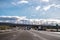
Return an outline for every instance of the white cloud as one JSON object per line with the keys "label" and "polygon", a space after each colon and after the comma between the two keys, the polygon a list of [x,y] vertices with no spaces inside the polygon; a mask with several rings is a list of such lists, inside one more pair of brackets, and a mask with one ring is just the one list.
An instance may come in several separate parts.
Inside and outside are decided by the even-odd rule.
{"label": "white cloud", "polygon": [[15,18],[19,19],[17,18],[24,19],[26,18],[26,16],[20,16],[22,17],[16,16],[0,16],[1,19],[1,17],[4,18]]}
{"label": "white cloud", "polygon": [[60,5],[56,5],[53,7],[60,8]]}
{"label": "white cloud", "polygon": [[49,0],[40,0],[44,2],[49,2]]}
{"label": "white cloud", "polygon": [[60,8],[60,5],[52,4],[44,7],[43,6],[43,10],[47,11],[47,9],[48,11],[51,7]]}
{"label": "white cloud", "polygon": [[[34,24],[46,24],[46,25],[50,24],[55,23],[53,24],[58,23],[60,23],[60,20],[56,19],[29,19],[31,23],[32,22]],[[48,21],[48,24],[47,23]]]}
{"label": "white cloud", "polygon": [[[0,16],[1,19],[1,17],[4,18],[15,18],[19,19],[15,21],[13,20],[14,21],[6,20],[2,21],[4,20],[0,20],[0,22],[5,22],[14,23],[18,23],[16,22],[21,23],[23,22],[21,21],[19,20],[26,20],[31,22],[31,25],[33,23],[34,24],[42,24],[43,23],[43,24],[47,22],[50,23],[50,22],[54,23],[52,22],[60,23],[60,20],[56,19],[27,19],[26,16],[18,17],[20,16]],[[41,23],[41,22],[42,22],[42,23]]]}
{"label": "white cloud", "polygon": [[11,4],[15,5],[24,4],[29,3],[29,2],[25,0],[23,0],[16,2],[12,2]]}
{"label": "white cloud", "polygon": [[48,10],[53,6],[55,6],[55,4],[51,4],[51,5],[46,6],[43,8],[46,12]]}
{"label": "white cloud", "polygon": [[42,7],[38,6],[37,5],[36,10],[38,10]]}
{"label": "white cloud", "polygon": [[46,11],[50,9],[52,7],[50,5],[43,8],[45,11]]}
{"label": "white cloud", "polygon": [[[16,23],[19,22],[20,20],[23,20],[26,19],[26,16],[21,16],[21,17],[20,16],[0,16],[1,19],[3,19],[3,20],[0,20],[0,22],[10,22],[11,23],[13,22],[13,23]],[[10,19],[13,18],[13,20],[9,20]],[[4,20],[5,19],[5,21]],[[14,19],[16,19],[14,20]],[[4,18],[4,19],[3,18]],[[7,19],[6,19],[7,18]],[[16,20],[16,21],[15,21]]]}
{"label": "white cloud", "polygon": [[19,4],[28,3],[28,1],[22,0],[23,1],[18,1],[17,4]]}

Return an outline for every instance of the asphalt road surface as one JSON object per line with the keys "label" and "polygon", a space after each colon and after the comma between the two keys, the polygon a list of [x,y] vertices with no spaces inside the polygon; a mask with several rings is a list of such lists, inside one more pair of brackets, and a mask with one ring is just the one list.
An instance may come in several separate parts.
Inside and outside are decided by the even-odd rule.
{"label": "asphalt road surface", "polygon": [[0,40],[60,40],[60,35],[48,32],[44,31],[40,31],[32,30],[20,30],[18,31],[5,33],[0,33]]}

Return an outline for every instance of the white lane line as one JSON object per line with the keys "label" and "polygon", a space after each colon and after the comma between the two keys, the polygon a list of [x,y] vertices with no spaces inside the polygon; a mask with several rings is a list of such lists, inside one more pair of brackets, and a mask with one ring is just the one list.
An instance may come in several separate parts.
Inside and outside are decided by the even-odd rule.
{"label": "white lane line", "polygon": [[42,37],[37,34],[30,31],[31,34],[33,34],[33,36],[37,37],[42,40],[48,40],[46,38]]}
{"label": "white lane line", "polygon": [[55,34],[50,32],[44,31],[38,31],[34,30],[34,31],[42,34],[51,36],[56,37],[60,37],[60,35]]}
{"label": "white lane line", "polygon": [[37,32],[41,33],[45,35],[53,36],[56,37],[60,37],[60,35],[55,34],[50,32],[44,32],[40,31],[42,32],[36,31]]}
{"label": "white lane line", "polygon": [[14,40],[18,38],[23,31],[21,30],[17,32],[19,33],[18,34],[14,34],[12,38],[9,40]]}

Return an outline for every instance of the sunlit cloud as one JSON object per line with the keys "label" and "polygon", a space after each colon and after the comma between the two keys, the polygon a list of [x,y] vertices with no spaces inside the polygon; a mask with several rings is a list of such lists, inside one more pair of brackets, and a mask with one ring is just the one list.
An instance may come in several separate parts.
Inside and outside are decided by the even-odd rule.
{"label": "sunlit cloud", "polygon": [[18,1],[17,4],[19,4],[28,3],[28,1],[22,0],[23,1]]}
{"label": "sunlit cloud", "polygon": [[60,8],[60,5],[52,4],[44,7],[43,6],[43,10],[47,11],[47,9],[48,11],[51,7]]}
{"label": "sunlit cloud", "polygon": [[[27,19],[26,18],[26,16],[0,16],[0,22],[11,22],[9,23],[13,22],[17,23],[18,22],[21,20]],[[13,21],[12,19],[13,17]],[[1,21],[1,19],[2,19],[2,20]],[[4,21],[4,19],[5,19],[5,20]],[[11,19],[11,20],[10,21],[10,19]]]}
{"label": "sunlit cloud", "polygon": [[[0,22],[4,22],[13,23],[24,23],[25,19],[27,21],[29,21],[29,23],[33,24],[31,23],[35,24],[43,24],[48,22],[48,24],[46,25],[53,23],[60,23],[60,20],[56,19],[30,19],[26,18],[26,16],[21,17],[17,16],[0,16],[1,19],[1,17],[4,18],[9,18],[7,19],[11,18],[18,18],[18,20],[14,20],[16,21],[12,20],[14,21],[10,20],[5,19],[7,20],[2,21],[4,20],[0,20]],[[21,18],[22,18],[22,19],[21,20]],[[22,20],[24,21],[21,21]],[[27,22],[26,21],[26,23],[27,23]],[[42,22],[43,23],[41,23],[41,22]]]}
{"label": "sunlit cloud", "polygon": [[60,5],[56,5],[53,7],[60,8]]}
{"label": "sunlit cloud", "polygon": [[42,7],[38,6],[37,5],[36,10],[38,10]]}
{"label": "sunlit cloud", "polygon": [[49,2],[49,0],[40,0],[43,2]]}
{"label": "sunlit cloud", "polygon": [[51,8],[50,4],[49,6],[45,6],[43,9],[46,11],[50,9]]}
{"label": "sunlit cloud", "polygon": [[17,2],[13,2],[10,4],[17,5],[22,4],[26,4],[30,2],[23,0]]}
{"label": "sunlit cloud", "polygon": [[16,18],[25,19],[27,17],[25,16],[20,16],[22,17],[16,16],[0,16],[1,19],[1,17],[4,18]]}

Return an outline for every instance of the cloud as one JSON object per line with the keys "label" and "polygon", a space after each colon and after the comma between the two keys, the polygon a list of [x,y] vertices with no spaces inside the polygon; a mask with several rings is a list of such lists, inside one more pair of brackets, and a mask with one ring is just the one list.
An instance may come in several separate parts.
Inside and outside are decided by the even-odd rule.
{"label": "cloud", "polygon": [[38,10],[42,7],[38,6],[37,5],[36,10]]}
{"label": "cloud", "polygon": [[[0,21],[0,22],[4,22],[15,23],[25,23],[23,22],[25,20],[30,21],[31,25],[33,23],[34,24],[43,24],[47,22],[50,23],[50,22],[54,23],[52,22],[60,23],[60,20],[56,19],[27,19],[26,16],[18,17],[20,16],[0,16],[0,18],[9,18],[7,19],[12,18],[17,18],[19,20],[3,20],[5,21],[1,20]],[[21,21],[22,19],[23,21]],[[41,22],[42,22],[43,23],[41,23]]]}
{"label": "cloud", "polygon": [[52,7],[50,5],[43,8],[45,11],[46,11],[50,9]]}
{"label": "cloud", "polygon": [[60,5],[56,5],[53,7],[60,8]]}
{"label": "cloud", "polygon": [[28,3],[28,1],[22,0],[23,1],[18,1],[17,4],[19,4]]}
{"label": "cloud", "polygon": [[11,18],[15,17],[16,18],[20,18],[17,16],[0,16],[0,17],[5,18]]}
{"label": "cloud", "polygon": [[60,5],[52,4],[44,7],[43,6],[43,10],[47,11],[47,9],[48,11],[51,7],[60,8]]}
{"label": "cloud", "polygon": [[[18,16],[0,16],[0,22],[4,22],[13,23],[19,23],[21,21],[19,20],[23,20],[27,19],[26,16],[20,16],[22,17]],[[1,21],[1,19],[2,19],[2,20]]]}
{"label": "cloud", "polygon": [[49,2],[49,0],[40,0],[43,2]]}
{"label": "cloud", "polygon": [[15,5],[24,4],[29,3],[29,2],[25,0],[23,0],[16,2],[12,2],[11,4]]}
{"label": "cloud", "polygon": [[36,6],[35,8],[37,11],[41,9],[45,11],[49,10],[51,7],[58,8],[60,8],[60,5],[56,4],[51,4],[46,6],[45,5],[42,9],[41,6]]}
{"label": "cloud", "polygon": [[15,19],[13,18],[17,19],[15,20],[26,19],[26,16],[20,16],[22,17],[16,16],[0,16],[0,18],[9,18],[7,19],[11,18]]}
{"label": "cloud", "polygon": [[[38,24],[36,25],[41,24],[50,25],[52,25],[52,23],[56,24],[54,23],[60,23],[60,20],[56,19],[29,19],[31,23],[32,22],[34,24]],[[47,24],[47,23],[48,23],[49,24]]]}

